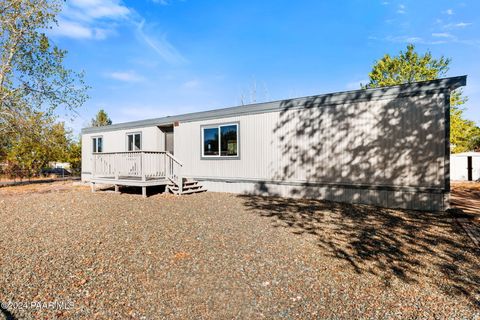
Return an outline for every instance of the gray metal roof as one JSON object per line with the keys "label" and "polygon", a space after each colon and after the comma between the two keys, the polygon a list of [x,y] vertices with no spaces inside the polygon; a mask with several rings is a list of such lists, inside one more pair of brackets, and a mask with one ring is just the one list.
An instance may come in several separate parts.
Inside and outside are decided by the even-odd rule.
{"label": "gray metal roof", "polygon": [[435,80],[418,82],[407,84],[386,87],[339,92],[319,95],[273,101],[219,109],[185,114],[144,120],[121,123],[100,127],[90,127],[82,129],[82,134],[103,132],[144,127],[167,125],[176,122],[185,122],[212,119],[243,115],[278,111],[284,109],[287,104],[291,109],[293,105],[297,108],[305,108],[312,104],[306,103],[311,101],[318,105],[332,105],[363,101],[370,101],[384,99],[389,99],[404,96],[409,96],[424,92],[437,92],[440,90],[453,90],[466,85],[467,75],[452,77]]}

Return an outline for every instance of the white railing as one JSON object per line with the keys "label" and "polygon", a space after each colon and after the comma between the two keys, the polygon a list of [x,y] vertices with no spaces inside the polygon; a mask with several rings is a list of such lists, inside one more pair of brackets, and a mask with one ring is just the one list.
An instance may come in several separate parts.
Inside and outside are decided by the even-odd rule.
{"label": "white railing", "polygon": [[137,151],[133,152],[122,152],[100,153],[93,153],[93,163],[92,178],[110,178],[114,179],[131,178],[139,178],[144,181],[151,179],[163,178],[172,180],[176,183],[181,181],[181,174],[182,164],[170,153],[162,151]]}

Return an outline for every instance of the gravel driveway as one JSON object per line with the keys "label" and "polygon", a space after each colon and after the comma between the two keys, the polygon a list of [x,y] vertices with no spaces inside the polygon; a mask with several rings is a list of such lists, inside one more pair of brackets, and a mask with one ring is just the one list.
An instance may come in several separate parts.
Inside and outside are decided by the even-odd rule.
{"label": "gravel driveway", "polygon": [[10,319],[59,318],[151,319],[168,318],[222,319],[301,318],[480,318],[480,268],[477,251],[459,227],[447,215],[375,208],[370,206],[346,205],[317,201],[300,201],[216,193],[206,193],[188,196],[155,195],[145,199],[135,194],[90,193],[87,188],[75,187],[63,182],[41,190],[0,188],[0,300],[3,304],[0,314]]}

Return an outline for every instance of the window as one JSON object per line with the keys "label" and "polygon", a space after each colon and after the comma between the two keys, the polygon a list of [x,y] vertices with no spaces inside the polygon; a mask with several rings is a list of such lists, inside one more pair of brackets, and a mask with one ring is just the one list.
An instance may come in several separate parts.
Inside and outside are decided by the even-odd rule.
{"label": "window", "polygon": [[101,137],[93,137],[92,140],[93,150],[91,150],[95,153],[103,152],[103,138]]}
{"label": "window", "polygon": [[238,149],[238,124],[226,124],[224,125],[219,125],[204,127],[202,127],[202,156],[207,158],[210,157],[238,157],[239,154]]}
{"label": "window", "polygon": [[141,133],[129,133],[131,134],[127,134],[127,151],[137,151],[141,150]]}

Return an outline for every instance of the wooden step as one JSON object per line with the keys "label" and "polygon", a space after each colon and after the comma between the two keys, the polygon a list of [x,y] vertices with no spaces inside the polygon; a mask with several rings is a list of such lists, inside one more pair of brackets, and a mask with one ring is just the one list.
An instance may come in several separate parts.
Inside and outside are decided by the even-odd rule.
{"label": "wooden step", "polygon": [[[194,188],[183,188],[183,192],[196,190],[201,189],[204,187],[202,186],[197,186]],[[179,192],[179,188],[177,187],[169,187],[169,190],[173,192]]]}
{"label": "wooden step", "polygon": [[[197,184],[193,184],[185,185],[184,183],[183,188],[185,189],[190,188],[201,187],[201,185]],[[167,185],[173,187],[178,188],[178,186],[174,184],[171,184]]]}
{"label": "wooden step", "polygon": [[180,188],[179,187],[174,181],[170,181],[170,183],[166,186],[167,190],[168,191],[174,194],[179,195],[189,194],[203,192],[208,191],[201,185],[200,185],[198,181],[191,179],[183,181],[183,185],[182,192],[180,192]]}
{"label": "wooden step", "polygon": [[174,194],[179,195],[187,194],[204,192],[207,191],[203,186],[198,188],[185,189],[184,188],[182,192],[179,192],[178,187],[175,188],[169,187],[168,188],[169,191]]}
{"label": "wooden step", "polygon": [[199,193],[207,191],[206,189],[202,187],[202,188],[190,190],[185,190],[180,193],[181,192],[177,191],[172,192],[173,194],[180,195],[191,194],[195,193]]}
{"label": "wooden step", "polygon": [[187,194],[198,193],[204,192],[208,191],[204,188],[202,187],[198,189],[189,190],[185,191],[185,190],[180,194],[184,195],[182,194]]}
{"label": "wooden step", "polygon": [[[192,191],[203,189],[203,187],[199,187],[197,188],[187,188],[189,189],[185,188],[181,191],[183,192]],[[179,189],[177,188],[169,188],[169,192],[170,191],[174,193],[178,193],[179,191]]]}

